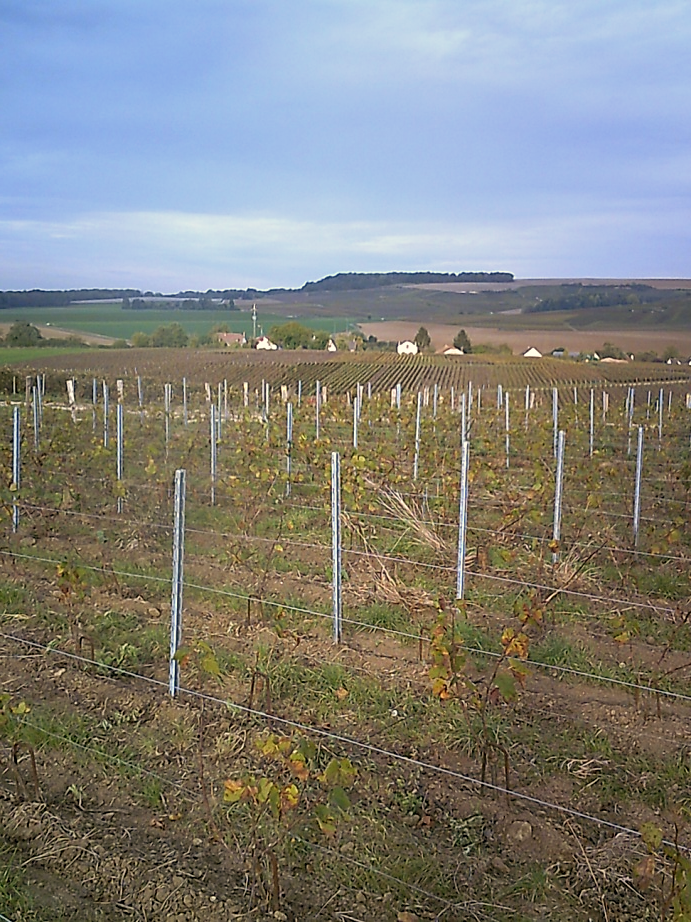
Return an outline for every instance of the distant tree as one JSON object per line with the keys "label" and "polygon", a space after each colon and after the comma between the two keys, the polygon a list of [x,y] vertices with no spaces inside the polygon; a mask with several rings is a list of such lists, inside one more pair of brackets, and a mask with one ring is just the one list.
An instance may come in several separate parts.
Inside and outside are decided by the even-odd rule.
{"label": "distant tree", "polygon": [[664,350],[662,357],[662,361],[666,362],[671,359],[672,360],[678,359],[679,355],[678,349],[675,346],[671,345]]}
{"label": "distant tree", "polygon": [[414,341],[421,352],[429,348],[431,344],[431,339],[427,330],[424,326],[421,326],[417,332]]}
{"label": "distant tree", "polygon": [[39,330],[34,326],[26,322],[16,321],[10,328],[5,338],[5,344],[12,347],[27,346],[36,346],[43,338]]}
{"label": "distant tree", "polygon": [[311,348],[322,350],[326,349],[330,336],[328,332],[316,330],[318,331],[313,331],[311,339]]}
{"label": "distant tree", "polygon": [[609,342],[605,342],[600,350],[598,350],[601,357],[604,358],[627,359],[628,357],[621,348],[616,345]]}
{"label": "distant tree", "polygon": [[132,335],[131,340],[132,346],[139,348],[146,348],[151,346],[151,337],[147,334],[141,331],[137,331]]}
{"label": "distant tree", "polygon": [[472,347],[471,342],[465,330],[461,329],[455,337],[453,341],[453,345],[455,348],[460,349],[467,354],[472,352]]}
{"label": "distant tree", "polygon": [[642,362],[660,362],[661,360],[657,353],[652,350],[647,350],[636,354],[636,360]]}
{"label": "distant tree", "polygon": [[167,347],[180,348],[188,346],[189,337],[180,324],[176,322],[167,325],[163,325],[156,328],[151,335],[151,345],[155,347]]}
{"label": "distant tree", "polygon": [[270,328],[268,335],[270,340],[287,349],[325,349],[330,335],[323,331],[316,331],[296,321],[290,321],[283,324],[275,325]]}

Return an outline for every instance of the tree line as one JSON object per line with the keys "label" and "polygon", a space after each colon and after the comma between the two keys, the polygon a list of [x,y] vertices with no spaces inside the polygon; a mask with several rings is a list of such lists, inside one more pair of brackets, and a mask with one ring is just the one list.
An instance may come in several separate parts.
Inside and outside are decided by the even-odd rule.
{"label": "tree line", "polygon": [[340,273],[326,277],[318,281],[305,283],[301,290],[305,292],[322,291],[337,291],[367,289],[405,284],[417,284],[444,283],[461,281],[466,282],[511,282],[515,278],[511,272],[470,272],[448,273],[419,271],[421,272],[354,273]]}
{"label": "tree line", "polygon": [[91,289],[51,290],[34,289],[23,291],[0,291],[0,309],[6,309],[30,307],[64,307],[73,302],[103,300],[116,300],[120,298],[129,298],[141,295],[141,291],[136,289]]}

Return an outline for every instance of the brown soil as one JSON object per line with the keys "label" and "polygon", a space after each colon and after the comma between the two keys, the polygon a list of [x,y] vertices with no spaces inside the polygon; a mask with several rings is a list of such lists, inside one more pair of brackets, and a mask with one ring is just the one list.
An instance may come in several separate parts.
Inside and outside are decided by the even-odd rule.
{"label": "brown soil", "polygon": [[[584,332],[564,330],[544,331],[540,330],[510,331],[488,326],[471,326],[466,323],[466,330],[473,343],[497,346],[507,344],[514,354],[520,354],[532,346],[547,354],[553,349],[563,347],[571,352],[591,352],[599,350],[606,341],[614,343],[627,352],[655,351],[661,356],[668,347],[674,347],[680,355],[691,355],[691,331],[629,331],[622,329],[610,331]],[[375,335],[381,341],[413,340],[421,324],[415,322],[399,321],[385,321],[359,324],[365,336]],[[435,350],[451,345],[461,325],[453,325],[430,323],[426,325]]]}

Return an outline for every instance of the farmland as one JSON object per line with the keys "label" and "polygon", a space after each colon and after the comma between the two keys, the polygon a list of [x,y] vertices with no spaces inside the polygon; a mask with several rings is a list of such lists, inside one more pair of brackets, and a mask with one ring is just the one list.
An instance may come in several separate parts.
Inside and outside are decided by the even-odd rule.
{"label": "farmland", "polygon": [[[189,335],[206,333],[215,325],[226,324],[231,332],[243,332],[250,337],[253,329],[253,322],[249,308],[242,310],[189,310],[172,308],[164,309],[122,310],[120,303],[87,302],[66,307],[24,308],[6,309],[1,312],[0,319],[5,325],[21,321],[48,327],[44,334],[50,336],[50,326],[75,334],[84,333],[115,339],[128,339],[137,331],[150,333],[159,326],[178,322]],[[300,320],[304,323],[330,332],[344,328],[345,322],[340,316],[321,320],[307,317]],[[285,322],[285,314],[273,312],[272,305],[261,305],[263,309],[259,313],[259,325],[267,331],[273,324]]]}
{"label": "farmland", "polygon": [[[659,919],[683,905],[691,840],[690,622],[691,384],[688,367],[660,365],[587,365],[548,360],[375,356],[346,357],[126,349],[44,359],[45,393],[25,395],[23,373],[2,374],[4,542],[0,552],[0,649],[5,667],[0,693],[0,848],[7,857],[6,889],[22,919],[344,919]],[[174,478],[186,470],[184,575],[178,695],[169,696]],[[341,461],[341,638],[334,643],[333,451]],[[464,598],[457,599],[462,421],[470,448]],[[561,533],[555,538],[555,434],[565,432]],[[21,414],[21,478],[13,485],[13,403]],[[642,439],[639,531],[633,527],[638,434]],[[120,473],[116,419],[118,378],[123,381]],[[77,402],[68,409],[65,381],[74,376]]]}

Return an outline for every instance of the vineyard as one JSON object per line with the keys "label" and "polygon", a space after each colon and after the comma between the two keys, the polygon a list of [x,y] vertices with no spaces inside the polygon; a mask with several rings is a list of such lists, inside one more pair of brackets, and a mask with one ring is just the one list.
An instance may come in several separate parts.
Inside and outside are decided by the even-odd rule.
{"label": "vineyard", "polygon": [[[132,378],[139,374],[162,386],[169,378],[173,368],[178,381],[184,376],[192,383],[224,381],[237,388],[247,381],[251,389],[259,389],[265,380],[276,387],[282,384],[296,388],[300,380],[306,389],[314,388],[317,379],[335,394],[343,394],[360,384],[380,393],[401,384],[408,392],[436,384],[443,390],[463,390],[471,380],[476,386],[513,388],[563,386],[602,386],[612,383],[649,385],[659,383],[690,380],[691,370],[688,366],[638,363],[579,363],[549,358],[527,360],[522,357],[447,356],[437,355],[399,356],[394,353],[367,352],[338,354],[297,350],[285,350],[271,354],[248,350],[228,352],[199,350],[132,349],[125,351],[92,351],[70,356],[68,369],[62,356],[44,362],[42,366],[50,372],[48,382],[64,393],[65,372],[83,377],[89,375]],[[12,376],[5,371],[4,388],[12,387]]]}
{"label": "vineyard", "polygon": [[14,920],[419,920],[685,920],[691,912],[691,530],[691,380],[683,367],[563,363],[356,355],[343,362],[285,352],[277,358],[133,350],[127,353],[78,356],[29,380],[4,372],[1,453],[4,525],[0,561],[0,867],[0,915]]}

